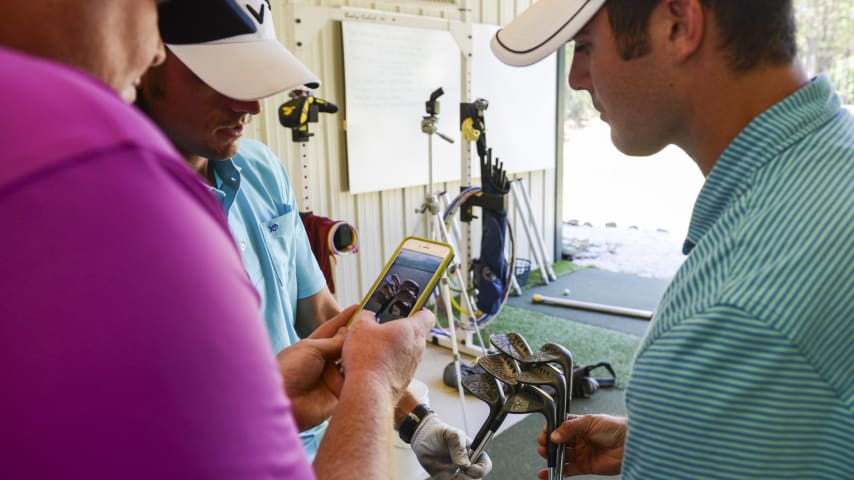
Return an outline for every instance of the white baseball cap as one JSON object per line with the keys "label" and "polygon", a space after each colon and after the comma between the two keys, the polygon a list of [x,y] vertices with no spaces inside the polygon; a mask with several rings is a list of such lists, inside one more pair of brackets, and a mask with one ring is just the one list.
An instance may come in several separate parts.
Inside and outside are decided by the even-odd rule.
{"label": "white baseball cap", "polygon": [[490,45],[495,56],[504,63],[514,66],[525,66],[533,64],[546,57],[574,38],[577,33],[585,26],[604,4],[606,0],[539,0],[495,34]]}
{"label": "white baseball cap", "polygon": [[279,42],[276,36],[269,0],[244,0],[240,5],[258,28],[254,33],[243,34],[201,43],[187,44],[166,44],[170,51],[195,74],[216,91],[230,98],[247,101],[258,100],[289,89],[305,86],[316,89],[320,83],[318,77],[313,73]]}

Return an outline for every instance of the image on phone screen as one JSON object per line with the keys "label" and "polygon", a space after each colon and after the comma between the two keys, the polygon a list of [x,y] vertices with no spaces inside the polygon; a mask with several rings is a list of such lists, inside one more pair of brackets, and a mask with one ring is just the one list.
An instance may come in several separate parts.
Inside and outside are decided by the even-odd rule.
{"label": "image on phone screen", "polygon": [[433,292],[421,291],[427,287],[442,263],[442,258],[406,249],[402,249],[365,304],[364,309],[375,313],[380,323],[407,317],[409,316],[418,299],[422,295],[426,296]]}

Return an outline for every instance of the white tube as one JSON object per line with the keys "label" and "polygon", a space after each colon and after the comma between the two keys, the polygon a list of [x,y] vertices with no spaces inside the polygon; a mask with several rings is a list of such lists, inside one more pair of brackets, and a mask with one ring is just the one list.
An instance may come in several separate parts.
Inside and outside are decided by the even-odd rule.
{"label": "white tube", "polygon": [[555,281],[557,279],[556,275],[552,268],[551,264],[548,260],[549,257],[546,252],[545,243],[536,220],[536,216],[532,206],[529,194],[525,182],[521,177],[516,180],[519,182],[523,197],[529,216],[531,225],[537,244],[540,248],[540,252],[545,262],[546,272],[551,280]]}
{"label": "white tube", "polygon": [[512,192],[516,209],[521,219],[522,224],[529,242],[529,246],[531,250],[532,256],[540,272],[540,277],[545,285],[549,285],[549,275],[545,267],[545,259],[540,257],[540,254],[537,243],[530,228],[529,221],[519,198],[521,194],[515,184],[517,182],[510,182]]}
{"label": "white tube", "polygon": [[543,304],[547,304],[566,307],[619,315],[649,320],[653,317],[653,312],[648,310],[644,310],[593,303],[534,294],[532,298],[532,303]]}

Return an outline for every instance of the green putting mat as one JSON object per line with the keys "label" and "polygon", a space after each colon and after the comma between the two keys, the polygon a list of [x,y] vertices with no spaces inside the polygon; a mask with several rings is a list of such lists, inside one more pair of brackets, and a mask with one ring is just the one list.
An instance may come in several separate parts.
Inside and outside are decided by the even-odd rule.
{"label": "green putting mat", "polygon": [[533,304],[532,299],[534,294],[618,307],[653,311],[669,283],[669,279],[646,278],[636,275],[606,271],[593,268],[586,268],[578,270],[563,269],[567,274],[556,271],[559,277],[548,285],[542,285],[533,271],[520,297],[511,296],[508,300],[508,305],[535,311],[561,318],[640,336],[645,334],[650,321],[618,315],[545,304]]}
{"label": "green putting mat", "polygon": [[542,345],[549,342],[559,344],[572,351],[574,363],[580,365],[592,364],[604,361],[611,363],[617,374],[619,387],[624,388],[634,354],[640,342],[640,337],[580,323],[530,310],[508,306],[505,306],[498,316],[482,330],[483,340],[488,343],[489,334],[515,332],[521,334],[535,351]]}

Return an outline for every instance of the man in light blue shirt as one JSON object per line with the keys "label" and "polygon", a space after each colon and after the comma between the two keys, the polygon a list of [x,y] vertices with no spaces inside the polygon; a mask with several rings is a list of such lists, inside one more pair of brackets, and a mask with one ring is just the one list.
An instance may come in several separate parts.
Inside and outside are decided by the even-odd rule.
{"label": "man in light blue shirt", "polygon": [[852,478],[854,459],[849,453],[854,421],[854,275],[854,120],[824,74],[810,80],[796,59],[794,12],[791,0],[714,1],[708,0],[541,0],[493,38],[493,50],[504,62],[524,66],[544,57],[568,41],[574,41],[575,52],[569,77],[570,87],[589,92],[598,111],[611,128],[611,140],[624,154],[649,155],[672,143],[686,151],[707,178],[693,210],[684,252],[689,254],[664,295],[637,354],[626,393],[627,419],[600,415],[578,416],[558,426],[550,440],[569,444],[565,474],[621,474],[623,479],[700,478],[704,479],[789,478],[833,479]]}
{"label": "man in light blue shirt", "polygon": [[228,159],[209,163],[215,180],[210,188],[220,200],[227,214],[230,229],[240,251],[247,273],[261,296],[266,326],[275,352],[298,341],[301,335],[297,332],[298,320],[303,336],[314,329],[311,323],[317,318],[328,318],[329,313],[337,311],[338,306],[328,289],[322,273],[312,252],[301,219],[288,175],[278,159],[265,145],[250,139],[244,139],[240,142],[237,154]]}
{"label": "man in light blue shirt", "polygon": [[[244,139],[240,142],[237,154],[228,159],[209,162],[213,182],[210,187],[222,204],[227,216],[229,227],[237,245],[247,273],[261,298],[262,313],[274,353],[299,341],[298,320],[304,335],[314,330],[316,323],[332,317],[339,309],[327,286],[310,246],[301,220],[288,176],[280,161],[265,145],[250,139]],[[299,434],[311,460],[314,456],[327,426],[326,422]]]}
{"label": "man in light blue shirt", "polygon": [[[141,83],[138,105],[158,124],[193,168],[204,178],[225,209],[230,229],[240,252],[248,275],[262,299],[262,311],[275,353],[292,344],[340,312],[340,308],[328,288],[311,250],[300,217],[288,176],[279,159],[263,143],[242,139],[243,129],[251,116],[260,113],[260,99],[285,90],[319,83],[316,77],[277,41],[267,1],[245,3],[248,14],[257,22],[258,32],[201,44],[167,44],[167,57],[161,68],[151,69]],[[468,460],[466,433],[447,425],[407,393],[395,409],[395,424],[426,470],[438,478],[450,478],[459,469],[458,479],[479,479],[491,470],[491,461],[485,454],[474,465]],[[325,429],[325,423],[301,433],[306,452],[313,459]]]}

